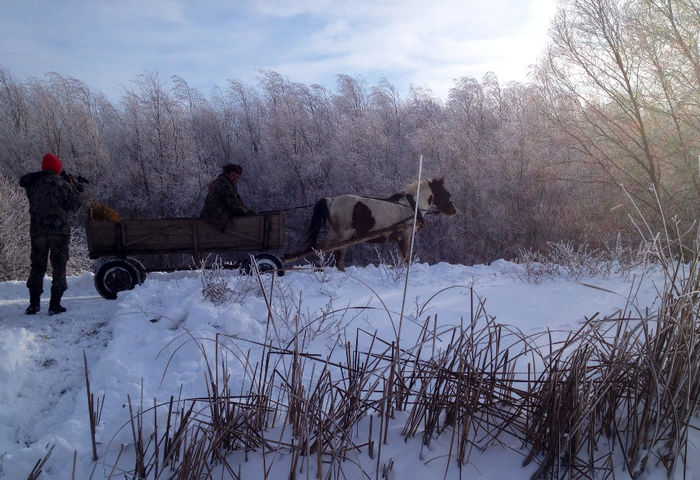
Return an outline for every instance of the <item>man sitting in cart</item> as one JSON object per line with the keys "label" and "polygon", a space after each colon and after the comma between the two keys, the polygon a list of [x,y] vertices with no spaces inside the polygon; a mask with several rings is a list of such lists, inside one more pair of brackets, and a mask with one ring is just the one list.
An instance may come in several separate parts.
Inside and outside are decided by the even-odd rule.
{"label": "man sitting in cart", "polygon": [[254,211],[246,207],[237,191],[237,184],[242,174],[242,166],[235,164],[228,164],[223,166],[222,173],[209,184],[209,188],[200,217],[206,221],[219,231],[224,232],[228,223],[232,217],[242,216],[255,215]]}

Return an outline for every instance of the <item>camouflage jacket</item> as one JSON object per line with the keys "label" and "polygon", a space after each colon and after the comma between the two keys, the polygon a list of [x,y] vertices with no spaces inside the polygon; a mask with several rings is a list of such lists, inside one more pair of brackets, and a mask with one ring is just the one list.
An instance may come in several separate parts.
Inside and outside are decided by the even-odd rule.
{"label": "camouflage jacket", "polygon": [[200,217],[219,230],[224,231],[230,218],[236,216],[243,216],[252,213],[244,204],[235,186],[226,176],[222,174],[217,177],[210,185]]}
{"label": "camouflage jacket", "polygon": [[68,220],[69,211],[80,209],[82,197],[81,193],[63,178],[50,171],[39,171],[23,175],[20,180],[20,186],[25,189],[29,201],[30,223],[30,233],[31,237],[46,235],[70,235],[70,226]]}

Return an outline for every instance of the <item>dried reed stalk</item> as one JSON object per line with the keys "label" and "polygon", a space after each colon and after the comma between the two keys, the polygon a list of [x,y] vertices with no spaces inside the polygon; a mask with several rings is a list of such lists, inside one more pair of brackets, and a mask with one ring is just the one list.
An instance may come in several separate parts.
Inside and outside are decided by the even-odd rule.
{"label": "dried reed stalk", "polygon": [[[264,342],[249,342],[261,348],[260,359],[254,364],[240,346],[241,340],[218,335],[213,340],[195,340],[206,361],[205,383],[208,395],[154,406],[154,439],[144,444],[142,407],[135,414],[128,399],[137,460],[132,475],[154,474],[156,478],[210,478],[217,467],[234,479],[242,475],[228,464],[231,452],[257,450],[263,454],[264,477],[269,478],[273,464],[285,457],[289,463],[289,477],[345,478],[348,465],[360,466],[354,455],[366,446],[371,459],[375,478],[391,476],[394,460],[381,458],[395,410],[407,411],[401,435],[408,439],[419,435],[425,447],[440,435],[451,435],[446,471],[454,461],[461,470],[475,448],[483,450],[492,445],[508,445],[503,436],[522,442],[524,462],[537,464],[532,478],[607,478],[621,459],[632,476],[644,471],[649,461],[662,462],[671,473],[683,459],[690,420],[697,413],[700,394],[700,329],[697,321],[700,308],[700,265],[696,240],[692,256],[685,247],[682,261],[668,254],[682,249],[657,248],[669,281],[658,312],[623,312],[607,317],[592,316],[560,341],[549,331],[528,336],[498,323],[486,313],[484,302],[472,290],[470,311],[465,323],[439,331],[436,317],[427,317],[413,342],[380,339],[377,334],[356,329],[353,342],[345,340],[340,350],[323,357],[305,350],[314,331],[302,316],[301,299],[289,303],[283,315],[273,310],[272,291],[264,293],[268,312],[268,327]],[[229,369],[232,357],[243,370],[245,380],[239,396],[231,393]],[[168,408],[165,430],[157,430],[155,409]],[[358,444],[360,422],[369,417],[367,443]],[[283,340],[280,327],[283,323],[293,328],[292,338]],[[279,422],[282,430],[275,439],[265,433]],[[208,356],[204,343],[213,344],[213,358]]]}

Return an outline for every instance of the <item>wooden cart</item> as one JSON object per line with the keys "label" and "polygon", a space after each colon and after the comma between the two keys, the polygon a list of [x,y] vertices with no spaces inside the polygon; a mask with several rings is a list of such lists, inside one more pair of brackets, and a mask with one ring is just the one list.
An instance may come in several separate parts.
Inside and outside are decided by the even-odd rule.
{"label": "wooden cart", "polygon": [[[223,234],[199,218],[126,219],[119,222],[94,220],[89,213],[86,227],[89,256],[94,259],[103,259],[95,271],[95,287],[104,298],[114,299],[119,291],[128,290],[143,282],[148,270],[132,256],[177,253],[191,255],[195,261],[201,259],[204,254],[214,252],[220,253],[239,252],[247,258],[252,254],[258,269],[262,271],[275,271],[283,275],[282,263],[277,256],[266,251],[281,249],[285,244],[284,217],[282,212],[232,218]],[[242,267],[251,269],[250,262]]]}

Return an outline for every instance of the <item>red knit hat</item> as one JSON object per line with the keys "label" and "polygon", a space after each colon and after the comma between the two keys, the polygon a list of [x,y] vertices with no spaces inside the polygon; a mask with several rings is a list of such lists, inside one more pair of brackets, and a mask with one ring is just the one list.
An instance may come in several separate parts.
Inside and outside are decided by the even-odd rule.
{"label": "red knit hat", "polygon": [[46,153],[43,158],[41,166],[42,170],[49,170],[54,172],[59,176],[62,168],[62,163],[60,159],[56,156],[50,153]]}

